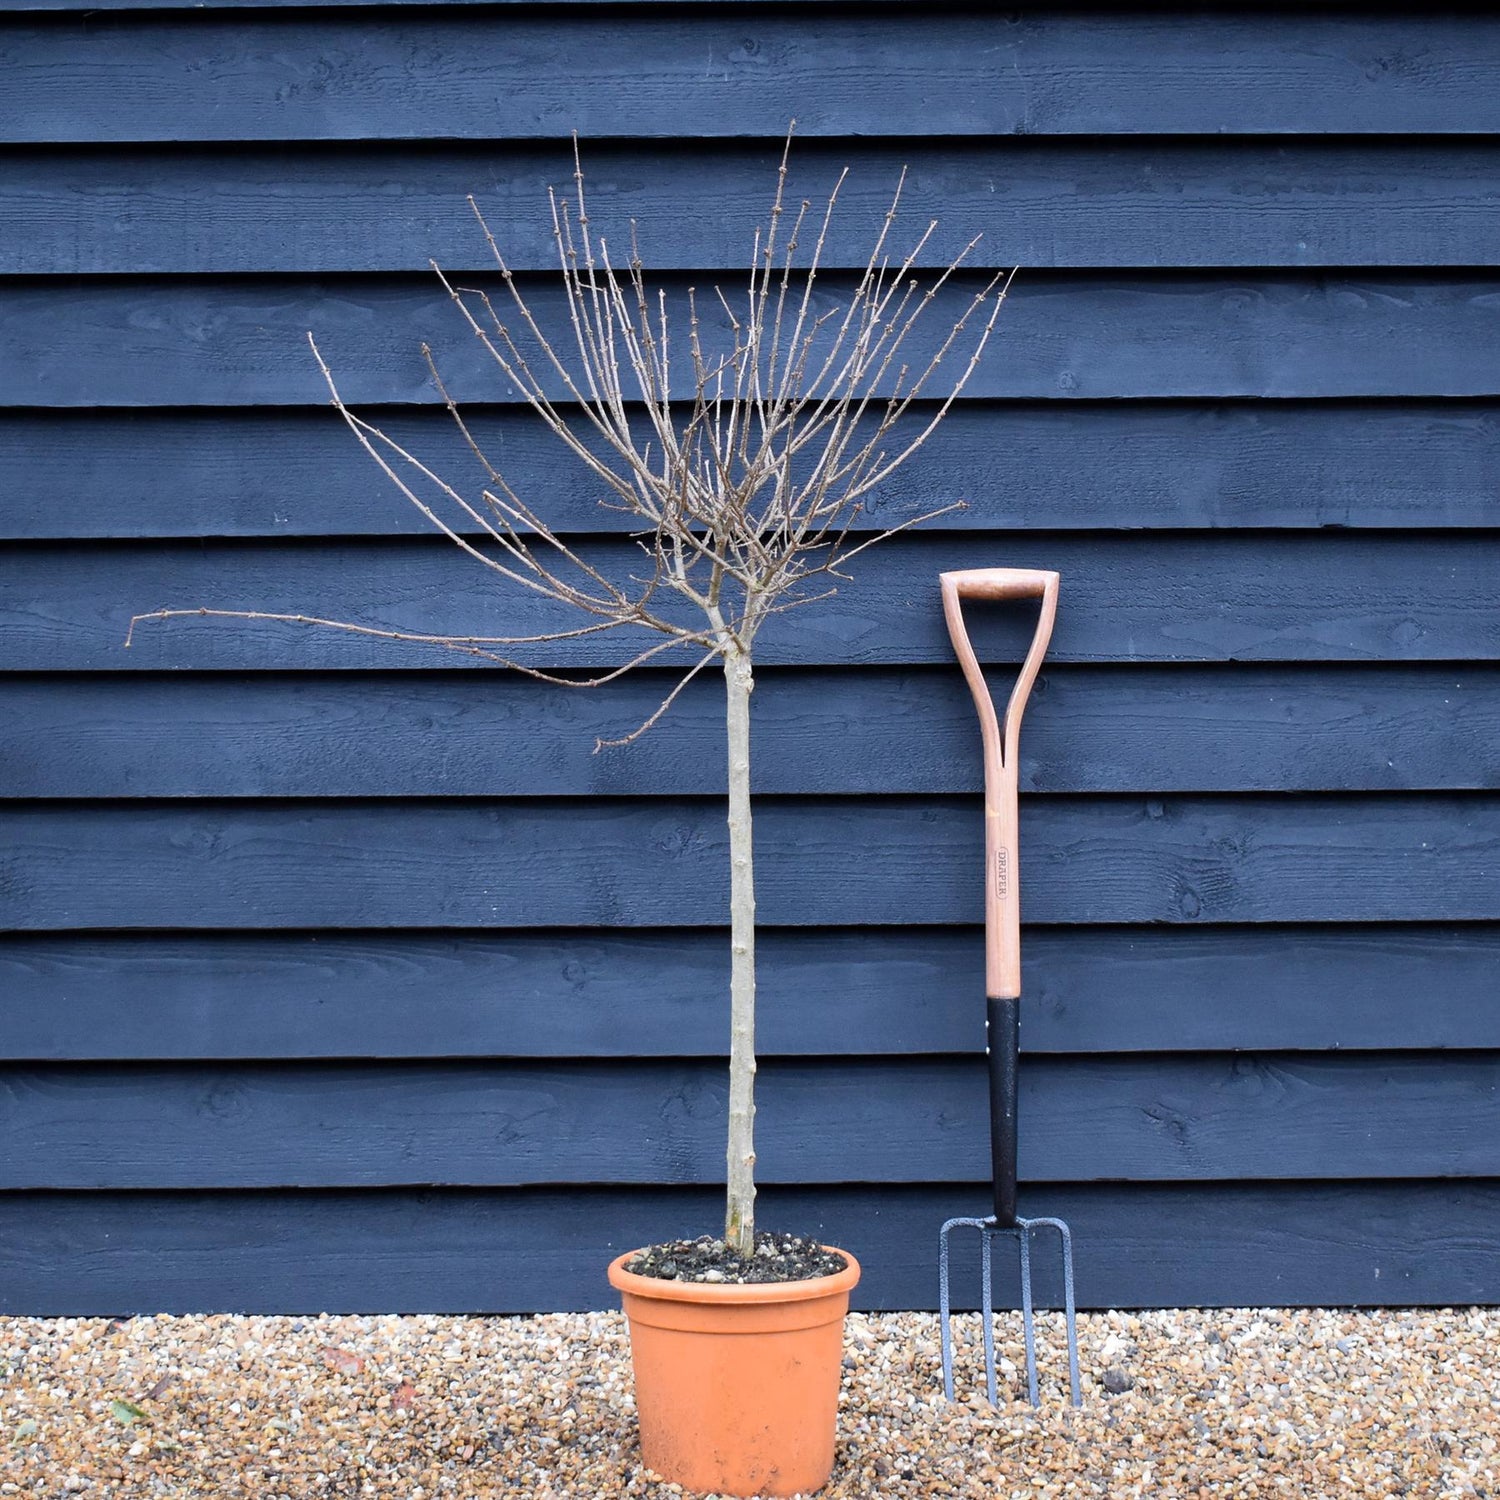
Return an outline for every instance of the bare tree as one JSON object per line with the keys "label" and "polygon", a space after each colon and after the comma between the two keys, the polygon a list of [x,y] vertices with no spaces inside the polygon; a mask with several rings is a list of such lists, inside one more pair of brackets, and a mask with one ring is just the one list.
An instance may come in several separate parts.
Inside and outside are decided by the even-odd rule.
{"label": "bare tree", "polygon": [[[592,229],[576,142],[573,192],[548,196],[566,303],[566,331],[540,325],[474,199],[469,201],[500,271],[499,292],[456,286],[432,266],[472,334],[536,414],[602,487],[601,505],[629,516],[646,567],[622,579],[593,564],[514,491],[480,447],[426,345],[422,348],[436,386],[486,478],[472,497],[346,406],[311,333],[309,340],[338,412],[380,468],[431,523],[496,578],[578,611],[583,624],[531,636],[477,637],[401,632],[318,616],[209,609],[164,609],[131,622],[191,615],[286,621],[453,649],[567,686],[597,687],[671,651],[695,658],[649,719],[614,745],[629,743],[655,724],[695,675],[717,661],[725,679],[731,898],[731,1030],[726,1239],[741,1255],[754,1249],[755,910],[750,772],[750,709],[755,641],[767,619],[831,597],[849,562],[873,544],[957,505],[876,530],[860,525],[866,498],[921,447],[961,393],[985,348],[1013,273],[997,275],[969,294],[914,359],[912,333],[978,241],[924,280],[916,269],[936,230],[934,220],[899,254],[892,246],[905,172],[850,293],[829,305],[819,280],[846,169],[816,214],[809,200],[789,209],[784,151],[768,222],[755,231],[747,289],[734,297],[715,287],[708,319],[692,289],[670,317],[667,292],[649,290],[632,222],[628,262],[617,270],[604,237]],[[518,649],[618,631],[655,635],[622,665],[584,679],[559,676],[524,659]],[[673,340],[686,316],[686,359]],[[673,394],[678,375],[687,375],[685,395]]]}

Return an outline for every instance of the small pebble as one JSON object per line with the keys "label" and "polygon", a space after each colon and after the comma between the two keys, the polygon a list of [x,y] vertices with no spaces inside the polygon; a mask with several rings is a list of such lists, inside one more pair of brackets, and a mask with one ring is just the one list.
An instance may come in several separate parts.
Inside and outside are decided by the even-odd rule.
{"label": "small pebble", "polygon": [[[1271,1500],[1334,1496],[1461,1500],[1500,1496],[1500,1310],[1231,1310],[1082,1314],[1079,1319],[1085,1406],[1068,1407],[1061,1315],[1038,1316],[1042,1409],[1027,1404],[1019,1317],[1002,1311],[994,1322],[1002,1404],[984,1400],[977,1315],[955,1317],[957,1402],[942,1400],[937,1319],[931,1313],[850,1314],[842,1372],[838,1464],[825,1499],[1128,1500]],[[500,1500],[509,1495],[655,1500],[683,1494],[641,1468],[625,1320],[616,1312],[525,1317],[143,1317],[128,1319],[0,1319],[0,1497],[100,1496],[123,1500],[344,1500]],[[128,1426],[110,1415],[114,1401],[141,1409]]]}

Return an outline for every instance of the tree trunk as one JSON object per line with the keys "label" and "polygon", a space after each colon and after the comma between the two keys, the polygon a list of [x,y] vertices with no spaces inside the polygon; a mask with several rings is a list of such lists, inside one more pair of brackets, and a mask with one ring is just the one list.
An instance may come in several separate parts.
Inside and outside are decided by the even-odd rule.
{"label": "tree trunk", "polygon": [[755,915],[750,788],[750,695],[754,685],[750,656],[731,648],[724,655],[727,706],[728,814],[731,873],[731,1033],[727,1168],[726,1242],[743,1256],[754,1251],[754,1148],[753,1143],[755,1060]]}

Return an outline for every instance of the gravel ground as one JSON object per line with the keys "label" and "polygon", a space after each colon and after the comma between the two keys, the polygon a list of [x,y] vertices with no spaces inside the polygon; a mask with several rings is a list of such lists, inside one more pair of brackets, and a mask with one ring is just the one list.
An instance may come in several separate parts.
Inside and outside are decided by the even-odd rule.
{"label": "gravel ground", "polygon": [[[330,1496],[415,1500],[452,1496],[661,1496],[680,1493],[639,1468],[624,1323],[617,1313],[484,1319],[439,1317],[0,1319],[0,1494],[273,1499]],[[1036,1413],[1019,1400],[991,1410],[981,1396],[949,1406],[938,1393],[936,1318],[929,1314],[850,1315],[838,1466],[826,1496],[1500,1496],[1500,1311],[1214,1311],[1085,1315],[1080,1320],[1087,1403],[1080,1413],[1066,1406],[1060,1317],[1046,1318],[1044,1407]],[[960,1317],[961,1392],[979,1393],[976,1317]],[[1003,1315],[1000,1348],[1014,1393],[1021,1354],[1016,1316]]]}

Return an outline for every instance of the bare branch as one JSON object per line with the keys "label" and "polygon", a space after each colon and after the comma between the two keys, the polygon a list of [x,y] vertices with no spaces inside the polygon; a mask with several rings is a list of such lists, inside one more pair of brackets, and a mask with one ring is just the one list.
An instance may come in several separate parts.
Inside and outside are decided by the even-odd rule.
{"label": "bare branch", "polygon": [[519,645],[553,643],[603,633],[631,622],[597,624],[569,631],[510,637],[465,636],[399,631],[304,614],[200,607],[163,609],[135,615],[130,620],[124,647],[132,647],[136,624],[191,617],[294,624],[397,642],[430,645],[487,660],[548,682],[567,687],[597,687],[613,681],[668,650],[687,644],[696,644],[717,655],[716,644],[703,635],[688,635],[659,642],[641,651],[624,664],[590,679],[563,678],[489,649],[492,645]]}
{"label": "bare branch", "polygon": [[604,748],[625,746],[640,738],[659,722],[680,694],[705,666],[717,659],[720,654],[716,648],[706,652],[694,666],[685,674],[665,697],[657,709],[632,732],[618,739],[598,738],[595,743],[595,753]]}

